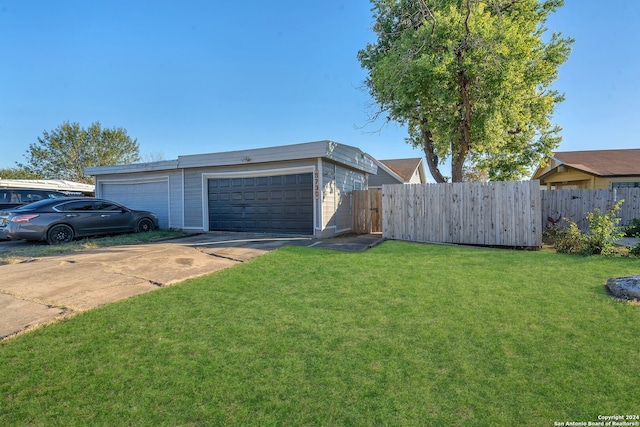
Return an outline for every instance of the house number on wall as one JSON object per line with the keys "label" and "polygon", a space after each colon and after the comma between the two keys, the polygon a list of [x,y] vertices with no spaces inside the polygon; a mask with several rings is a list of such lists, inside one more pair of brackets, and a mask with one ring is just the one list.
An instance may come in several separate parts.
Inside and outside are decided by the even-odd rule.
{"label": "house number on wall", "polygon": [[314,182],[315,194],[315,198],[316,200],[319,199],[319,172],[320,171],[316,170],[314,172]]}

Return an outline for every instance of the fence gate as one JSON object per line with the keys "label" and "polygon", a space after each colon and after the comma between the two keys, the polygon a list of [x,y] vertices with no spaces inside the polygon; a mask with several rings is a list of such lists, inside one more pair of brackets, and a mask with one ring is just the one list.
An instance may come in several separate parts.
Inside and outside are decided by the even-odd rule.
{"label": "fence gate", "polygon": [[364,234],[382,232],[382,190],[378,189],[371,189],[369,190],[358,190],[353,192],[353,211],[354,215],[353,224],[353,233]]}

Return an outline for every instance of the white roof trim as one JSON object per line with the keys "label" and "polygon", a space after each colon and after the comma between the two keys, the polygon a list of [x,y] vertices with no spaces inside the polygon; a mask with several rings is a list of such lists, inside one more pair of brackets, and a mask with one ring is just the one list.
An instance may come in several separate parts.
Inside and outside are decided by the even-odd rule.
{"label": "white roof trim", "polygon": [[[222,152],[179,156],[177,160],[125,165],[95,167],[85,168],[86,175],[100,175],[124,173],[147,172],[157,170],[180,169],[240,165],[245,165],[249,166],[254,164],[309,159],[326,158],[352,168],[361,170],[367,173],[374,173],[377,169],[375,159],[357,148],[327,140],[290,145]],[[345,160],[344,156],[345,150],[354,161]]]}
{"label": "white roof trim", "polygon": [[7,179],[0,179],[0,188],[32,188],[65,191],[90,192],[94,192],[95,188],[94,185],[64,180],[29,180]]}

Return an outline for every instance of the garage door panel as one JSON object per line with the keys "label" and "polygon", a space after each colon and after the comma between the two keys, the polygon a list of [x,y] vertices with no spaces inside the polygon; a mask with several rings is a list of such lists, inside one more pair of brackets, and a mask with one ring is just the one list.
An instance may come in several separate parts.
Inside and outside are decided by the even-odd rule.
{"label": "garage door panel", "polygon": [[300,208],[300,214],[303,215],[313,215],[313,211],[312,207],[302,206]]}
{"label": "garage door panel", "polygon": [[270,191],[270,198],[273,200],[280,200],[283,198],[281,190]]}
{"label": "garage door panel", "polygon": [[168,181],[164,180],[163,181],[143,182],[135,182],[101,183],[101,197],[124,205],[132,209],[147,210],[153,212],[158,216],[160,228],[169,228],[169,202]]}
{"label": "garage door panel", "polygon": [[222,179],[210,178],[208,187],[209,195],[209,222],[211,230],[284,232],[313,234],[313,174],[306,174],[270,176],[266,177]]}

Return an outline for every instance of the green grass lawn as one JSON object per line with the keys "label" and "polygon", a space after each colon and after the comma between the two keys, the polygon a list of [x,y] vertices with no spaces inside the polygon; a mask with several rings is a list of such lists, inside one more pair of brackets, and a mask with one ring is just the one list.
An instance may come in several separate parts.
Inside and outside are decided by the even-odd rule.
{"label": "green grass lawn", "polygon": [[640,306],[614,300],[605,293],[606,278],[640,273],[639,259],[570,256],[547,251],[529,252],[389,242],[361,254],[292,247],[280,249],[236,267],[97,309],[4,342],[0,347],[0,425],[199,425],[452,426],[552,426],[556,422],[598,421],[598,415],[640,414]]}

